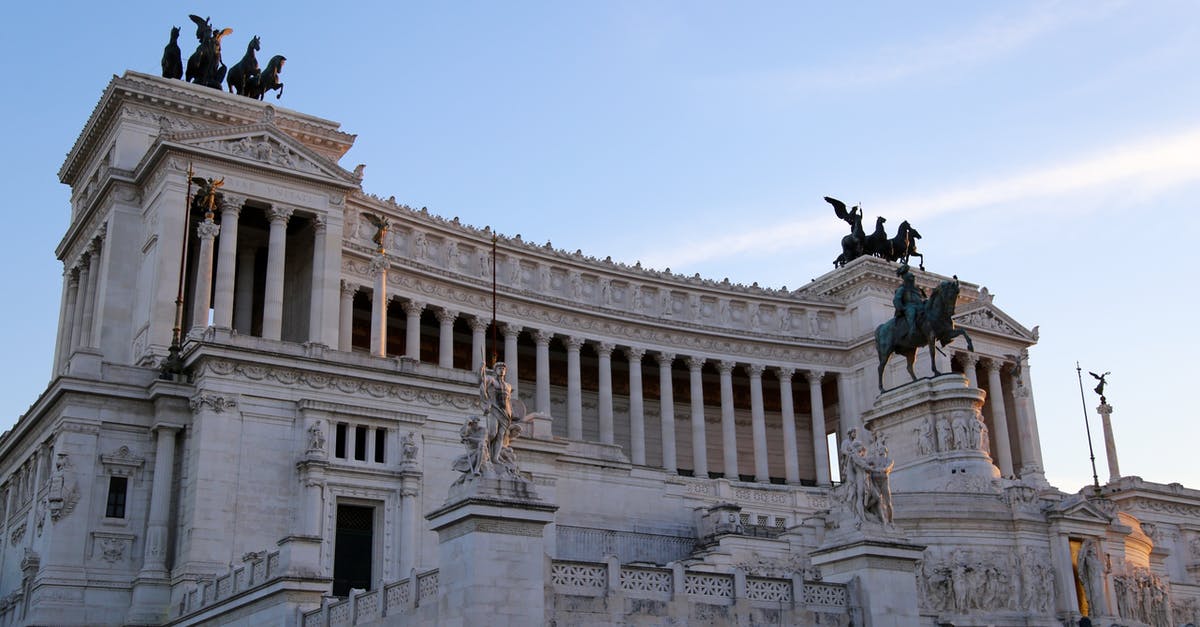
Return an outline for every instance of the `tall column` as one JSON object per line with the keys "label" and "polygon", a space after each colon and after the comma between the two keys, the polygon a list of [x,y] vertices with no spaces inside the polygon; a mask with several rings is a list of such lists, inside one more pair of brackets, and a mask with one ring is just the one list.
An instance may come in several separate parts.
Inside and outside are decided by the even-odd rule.
{"label": "tall column", "polygon": [[247,335],[251,334],[253,322],[254,290],[256,254],[256,248],[248,245],[242,247],[237,256],[237,260],[233,317],[233,328],[239,332]]}
{"label": "tall column", "polygon": [[979,388],[977,368],[979,357],[977,354],[966,352],[961,352],[958,354],[959,360],[963,367],[964,373],[968,379],[969,386],[973,388]]}
{"label": "tall column", "polygon": [[238,221],[245,198],[225,194],[221,208],[221,219],[220,223],[221,233],[217,256],[216,287],[213,299],[213,325],[222,328],[233,328],[234,305],[238,237]]}
{"label": "tall column", "polygon": [[[689,357],[685,360],[690,372],[691,417],[694,476],[708,478],[706,434],[702,379],[702,369],[705,358]],[[733,480],[737,478],[735,473]]]}
{"label": "tall column", "polygon": [[370,352],[373,356],[386,357],[387,343],[387,311],[389,303],[389,298],[387,288],[387,278],[389,262],[385,253],[379,253],[371,259],[369,270],[374,280],[372,300]]}
{"label": "tall column", "polygon": [[839,405],[839,433],[843,438],[851,428],[862,428],[860,412],[859,414],[853,372],[838,373],[837,377]]}
{"label": "tall column", "polygon": [[800,483],[798,464],[798,447],[796,435],[795,419],[792,384],[793,368],[787,367],[778,367],[778,376],[780,384],[780,398],[782,429],[784,450],[785,479],[788,484],[796,485]]}
{"label": "tall column", "polygon": [[816,479],[819,486],[831,486],[828,452],[828,445],[826,439],[826,428],[824,412],[824,403],[821,385],[821,381],[825,375],[824,371],[810,370],[805,373],[809,383],[812,417],[813,450],[816,469]]}
{"label": "tall column", "polygon": [[442,307],[435,313],[439,322],[439,366],[443,368],[453,368],[453,325],[459,314],[459,312]]}
{"label": "tall column", "polygon": [[419,545],[417,541],[418,535],[418,494],[416,486],[417,482],[413,481],[414,486],[400,488],[400,520],[401,524],[400,541],[399,577],[404,578],[410,576],[412,569],[416,567],[417,561],[416,557]]}
{"label": "tall column", "polygon": [[283,297],[287,224],[293,213],[293,208],[273,206],[266,211],[270,222],[262,326],[262,337],[271,340],[280,340],[282,328]]}
{"label": "tall column", "polygon": [[1022,349],[1019,358],[1018,375],[1015,382],[1017,387],[1014,392],[1019,432],[1018,437],[1022,462],[1021,472],[1023,477],[1041,476],[1044,481],[1044,469],[1036,416],[1032,395],[1030,369],[1027,349]]}
{"label": "tall column", "polygon": [[166,566],[167,551],[169,546],[168,530],[173,478],[176,437],[180,427],[176,425],[160,424],[155,426],[156,442],[156,452],[144,548],[143,567],[138,577],[166,577],[168,573]]}
{"label": "tall column", "polygon": [[219,226],[209,217],[199,223],[197,227],[197,235],[199,243],[193,294],[192,328],[207,328],[209,320],[209,312],[211,303],[213,260],[213,243],[220,230]]}
{"label": "tall column", "polygon": [[583,338],[571,336],[567,338],[568,384],[567,401],[568,435],[569,439],[578,440],[583,440],[581,380],[580,350],[584,342]]}
{"label": "tall column", "polygon": [[721,418],[722,435],[723,471],[726,478],[733,481],[739,480],[740,474],[738,464],[735,410],[733,401],[732,380],[732,370],[736,364],[732,361],[724,361],[717,362],[720,384]]}
{"label": "tall column", "polygon": [[1007,419],[1000,376],[1000,371],[1003,364],[999,360],[991,359],[986,365],[989,383],[987,393],[990,402],[993,424],[992,442],[996,450],[997,456],[997,464],[1003,477],[1014,476]]}
{"label": "tall column", "polygon": [[91,253],[89,257],[90,278],[87,293],[87,300],[85,304],[85,319],[83,325],[81,343],[88,348],[98,348],[101,331],[100,324],[102,315],[97,306],[99,299],[100,282],[101,250],[102,244],[100,240],[93,240],[88,247]]}
{"label": "tall column", "polygon": [[532,332],[536,347],[536,411],[551,416],[550,387],[550,374],[549,343],[552,337],[551,333],[539,329]]}
{"label": "tall column", "polygon": [[1101,396],[1101,403],[1096,409],[1097,413],[1101,416],[1106,452],[1106,457],[1110,475],[1109,482],[1115,482],[1121,478],[1114,437],[1111,422],[1111,414],[1114,408],[1108,404],[1103,396]]}
{"label": "tall column", "polygon": [[325,315],[325,286],[328,280],[326,275],[327,219],[325,215],[318,214],[313,217],[314,240],[313,247],[310,298],[310,307],[308,341],[312,343],[324,343],[323,334]]}
{"label": "tall column", "polygon": [[72,347],[72,334],[74,325],[75,309],[75,304],[78,298],[79,272],[72,268],[67,271],[65,278],[66,284],[59,322],[60,327],[55,366],[54,377],[59,374],[70,355]]}
{"label": "tall column", "polygon": [[85,267],[88,271],[88,280],[85,285],[89,287],[83,290],[83,283],[80,283],[80,293],[83,293],[83,316],[80,316],[79,337],[79,347],[91,348],[91,336],[92,318],[94,318],[96,302],[96,283],[98,278],[96,269],[100,268],[100,256],[96,251],[95,243],[88,246],[88,247],[88,255],[85,259],[86,263]]}
{"label": "tall column", "polygon": [[[472,333],[472,357],[471,366],[472,372],[479,373],[486,360],[485,353],[486,331],[490,323],[479,316],[473,316],[468,320]],[[537,411],[541,411],[540,407]]]}
{"label": "tall column", "polygon": [[659,353],[656,357],[659,367],[660,393],[660,419],[662,444],[663,468],[669,472],[676,472],[677,466],[673,396],[672,364],[676,356],[671,353]]}
{"label": "tall column", "polygon": [[502,325],[501,330],[504,336],[504,358],[507,368],[507,374],[506,379],[512,389],[513,398],[516,398],[518,390],[518,338],[523,328],[522,326],[510,323],[506,323]]}
{"label": "tall column", "polygon": [[615,347],[612,343],[602,342],[597,345],[598,359],[598,406],[600,441],[605,444],[611,444],[615,443],[613,409],[611,356]]}
{"label": "tall column", "polygon": [[646,465],[645,446],[644,410],[642,382],[642,360],[646,350],[636,347],[630,347],[624,350],[629,362],[629,401],[631,456],[632,462],[637,465]]}
{"label": "tall column", "polygon": [[90,265],[90,252],[86,252],[80,257],[78,286],[73,319],[71,352],[83,345],[83,332],[85,319],[90,320],[90,312],[86,311],[91,276]]}
{"label": "tall column", "polygon": [[417,301],[406,301],[403,305],[403,309],[406,315],[406,335],[405,356],[418,361],[420,360],[420,326],[421,314],[425,307],[425,303]]}
{"label": "tall column", "polygon": [[359,287],[346,281],[342,281],[340,293],[339,320],[339,335],[338,348],[342,351],[352,351],[353,325],[353,298]]}
{"label": "tall column", "polygon": [[762,374],[765,367],[755,364],[751,364],[746,367],[750,378],[752,430],[756,482],[769,483],[770,479],[763,393],[762,388]]}

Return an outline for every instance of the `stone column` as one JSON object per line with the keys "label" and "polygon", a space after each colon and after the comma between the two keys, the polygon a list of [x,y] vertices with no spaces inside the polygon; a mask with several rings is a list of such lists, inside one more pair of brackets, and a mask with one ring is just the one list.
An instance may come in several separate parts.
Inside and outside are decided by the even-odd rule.
{"label": "stone column", "polygon": [[174,459],[176,444],[176,436],[180,429],[179,425],[157,424],[154,429],[156,436],[156,452],[150,504],[147,520],[143,564],[138,578],[165,578],[169,575],[166,566],[167,553],[169,545],[168,528],[173,481]]}
{"label": "stone column", "polygon": [[839,406],[839,432],[844,438],[850,428],[862,428],[861,417],[856,400],[856,392],[853,380],[853,373],[840,373],[837,375]]}
{"label": "stone column", "polygon": [[738,481],[740,476],[738,464],[736,428],[732,386],[732,369],[736,366],[736,362],[724,360],[717,363],[720,381],[721,419],[722,435],[723,471],[726,478],[732,481]]}
{"label": "stone column", "polygon": [[751,364],[746,367],[750,378],[752,431],[755,467],[755,482],[769,483],[770,477],[768,459],[768,451],[762,381],[763,366],[756,364]]}
{"label": "stone column", "polygon": [[977,368],[979,356],[973,353],[965,352],[960,352],[958,355],[959,360],[963,367],[965,376],[967,377],[970,387],[979,388],[979,384]]}
{"label": "stone column", "polygon": [[416,486],[400,488],[400,533],[399,537],[400,553],[398,578],[408,577],[417,564],[416,558],[419,547],[417,540],[418,493]]}
{"label": "stone column", "polygon": [[512,395],[516,399],[518,391],[518,338],[523,328],[522,326],[510,323],[504,323],[501,328],[504,338],[504,360],[507,366],[507,372],[506,379],[512,389]]}
{"label": "stone column", "polygon": [[83,317],[91,315],[88,309],[88,287],[91,282],[91,266],[90,262],[91,253],[85,252],[79,258],[79,287],[76,291],[76,305],[74,305],[74,319],[71,323],[71,350],[67,352],[67,357],[83,344]]}
{"label": "stone column", "polygon": [[569,439],[578,440],[583,440],[582,415],[582,409],[580,351],[585,339],[573,336],[567,338],[568,384],[567,400],[568,434]]}
{"label": "stone column", "polygon": [[70,355],[72,347],[72,334],[74,325],[75,309],[79,291],[79,273],[73,268],[67,271],[65,279],[66,285],[63,301],[61,305],[59,339],[56,353],[57,354],[53,376],[57,376],[62,370]]}
{"label": "stone column", "polygon": [[372,258],[370,263],[369,272],[373,277],[374,281],[372,297],[372,304],[370,342],[370,352],[372,356],[387,357],[387,311],[389,303],[389,298],[387,288],[387,278],[389,263],[385,253],[379,253]]}
{"label": "stone column", "polygon": [[405,356],[417,361],[420,361],[420,326],[421,314],[426,306],[425,303],[417,301],[406,301],[403,305],[403,309],[406,315],[406,335]]}
{"label": "stone column", "polygon": [[326,254],[327,220],[326,216],[318,214],[313,217],[314,240],[313,247],[310,295],[310,307],[308,341],[312,343],[323,343],[323,333],[325,313],[324,300],[325,286],[327,282],[326,269]]}
{"label": "stone column", "polygon": [[598,357],[598,405],[600,441],[605,444],[611,444],[615,443],[614,430],[611,357],[615,346],[610,343],[602,342],[597,345]]}
{"label": "stone column", "polygon": [[792,384],[793,368],[787,367],[778,367],[778,376],[780,384],[780,398],[785,470],[785,479],[788,484],[796,485],[800,483],[798,464],[798,448],[796,434]]}
{"label": "stone column", "polygon": [[824,412],[824,403],[821,385],[821,381],[825,375],[824,371],[810,370],[805,373],[809,383],[812,414],[812,425],[814,457],[816,469],[816,477],[818,486],[831,486],[830,467],[828,456],[828,445],[826,439],[826,428]]}
{"label": "stone column", "polygon": [[270,224],[262,325],[262,337],[271,340],[280,340],[282,329],[283,295],[285,268],[286,236],[287,224],[293,213],[293,208],[274,206],[266,211]]}
{"label": "stone column", "polygon": [[1096,409],[1097,413],[1101,416],[1106,452],[1106,457],[1110,474],[1109,482],[1115,482],[1121,478],[1118,461],[1115,443],[1111,422],[1111,414],[1114,408],[1108,404],[1102,395],[1101,403]]}
{"label": "stone column", "polygon": [[629,362],[629,402],[631,454],[631,461],[637,465],[646,465],[645,446],[645,433],[641,362],[646,350],[635,347],[631,347],[624,350]]}
{"label": "stone column", "polygon": [[1030,372],[1027,349],[1022,349],[1019,358],[1019,375],[1015,381],[1014,398],[1019,430],[1019,441],[1022,463],[1022,477],[1037,479],[1044,482],[1044,469],[1036,416],[1032,395]]}
{"label": "stone column", "polygon": [[468,320],[472,333],[472,371],[478,373],[482,368],[486,360],[485,355],[486,331],[490,323],[478,316],[473,316]]}
{"label": "stone column", "polygon": [[988,376],[988,398],[990,402],[993,424],[992,442],[996,450],[997,456],[997,464],[1003,477],[1010,477],[1014,475],[1013,468],[1007,416],[1003,399],[1003,392],[1000,377],[1000,371],[1003,364],[999,360],[991,359],[986,365]]}
{"label": "stone column", "polygon": [[238,221],[245,198],[226,194],[221,207],[221,220],[220,224],[221,234],[219,243],[216,276],[216,288],[213,300],[213,325],[222,328],[233,328],[233,319],[238,237]]}
{"label": "stone column", "polygon": [[671,353],[659,353],[656,358],[659,365],[660,393],[660,419],[662,444],[663,468],[669,472],[677,472],[677,466],[673,396],[672,364],[676,356]]}
{"label": "stone column", "polygon": [[453,368],[453,325],[459,314],[459,312],[443,307],[435,313],[439,322],[439,366],[443,368]]}
{"label": "stone column", "polygon": [[340,293],[339,322],[339,334],[338,349],[344,351],[352,351],[353,347],[352,341],[353,335],[353,298],[359,287],[346,281],[342,281]]}
{"label": "stone column", "polygon": [[197,228],[198,246],[197,260],[193,293],[192,328],[206,328],[208,323],[212,289],[213,252],[213,243],[220,230],[220,226],[213,222],[212,218],[207,218],[198,224]]}
{"label": "stone column", "polygon": [[550,372],[549,343],[554,334],[539,329],[532,332],[536,347],[536,411],[551,416],[550,385]]}
{"label": "stone column", "polygon": [[[693,458],[694,473],[696,477],[707,478],[708,474],[705,418],[702,379],[702,369],[705,359],[696,357],[688,357],[686,361],[690,374],[691,417]],[[736,469],[733,480],[737,480]]]}
{"label": "stone column", "polygon": [[97,308],[99,297],[101,273],[101,252],[102,244],[100,240],[93,240],[88,247],[91,253],[89,257],[90,278],[87,293],[87,300],[85,304],[85,316],[81,339],[82,345],[88,348],[98,348],[100,341],[102,312]]}
{"label": "stone column", "polygon": [[256,249],[245,245],[238,254],[235,285],[235,292],[233,316],[233,328],[239,332],[247,335],[251,335],[253,313]]}

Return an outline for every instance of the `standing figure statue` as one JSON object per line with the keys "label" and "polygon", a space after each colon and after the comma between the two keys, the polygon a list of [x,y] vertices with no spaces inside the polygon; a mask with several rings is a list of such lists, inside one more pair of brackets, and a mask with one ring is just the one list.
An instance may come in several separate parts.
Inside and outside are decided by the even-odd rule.
{"label": "standing figure statue", "polygon": [[161,64],[163,77],[171,79],[180,79],[183,75],[183,71],[181,51],[178,45],[178,38],[180,31],[180,27],[172,27],[169,42],[164,48]]}
{"label": "standing figure statue", "polygon": [[234,32],[231,28],[217,29],[212,26],[209,18],[201,18],[195,15],[188,16],[197,26],[196,36],[199,43],[197,49],[189,58],[186,70],[186,81],[221,90],[227,67],[222,63],[220,43],[222,38]]}
{"label": "standing figure statue", "polygon": [[1101,396],[1104,400],[1105,393],[1104,391],[1107,384],[1106,381],[1106,377],[1112,373],[1110,372],[1106,372],[1101,375],[1089,371],[1089,374],[1099,381],[1099,384],[1094,388],[1094,392]]}
{"label": "standing figure statue", "polygon": [[876,433],[871,433],[869,445],[859,440],[857,429],[851,429],[841,449],[841,463],[845,471],[846,497],[857,526],[869,520],[888,527],[893,523],[893,511],[889,476],[894,464],[883,437]]}
{"label": "standing figure statue", "polygon": [[218,191],[224,184],[224,178],[217,179],[198,177],[192,177],[192,183],[198,187],[192,199],[192,212],[204,212],[204,217],[209,220],[213,219],[216,210],[223,203],[223,194]]}
{"label": "standing figure statue", "polygon": [[864,254],[867,246],[867,238],[862,226],[862,212],[860,207],[856,206],[848,210],[844,202],[828,196],[823,198],[833,206],[837,217],[847,222],[850,226],[851,233],[842,238],[842,253],[834,262],[835,267],[843,266]]}
{"label": "standing figure statue", "polygon": [[493,461],[498,460],[502,449],[509,446],[510,437],[509,432],[513,425],[512,386],[506,382],[507,368],[505,362],[498,362],[490,369],[481,366],[479,393],[486,417],[490,456]]}
{"label": "standing figure statue", "polygon": [[1089,538],[1082,543],[1076,558],[1076,571],[1083,588],[1088,607],[1088,617],[1096,617],[1104,612],[1102,596],[1104,592],[1103,575],[1103,564],[1100,559],[1096,540]]}

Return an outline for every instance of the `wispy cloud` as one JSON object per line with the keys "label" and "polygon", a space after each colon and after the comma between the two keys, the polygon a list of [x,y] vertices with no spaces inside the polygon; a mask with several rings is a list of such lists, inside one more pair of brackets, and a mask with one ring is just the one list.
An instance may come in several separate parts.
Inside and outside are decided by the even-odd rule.
{"label": "wispy cloud", "polygon": [[[929,193],[896,197],[885,202],[889,213],[914,220],[927,219],[995,205],[1031,206],[1038,201],[1101,191],[1119,186],[1122,190],[1135,189],[1148,194],[1200,180],[1200,126],[1167,135],[1141,139],[1061,162],[1045,164],[1022,172],[965,183]],[[845,225],[832,217],[831,211],[828,216],[793,221],[702,240],[693,240],[673,249],[658,249],[642,257],[653,267],[672,266],[676,268],[721,259],[750,255],[761,257],[787,250],[793,251],[819,242],[826,248],[832,238],[844,233]],[[1064,204],[1046,202],[1040,205],[1049,209]],[[1075,211],[1087,211],[1076,206]]]}
{"label": "wispy cloud", "polygon": [[848,46],[847,51],[864,51],[856,57],[851,56],[831,65],[783,69],[749,74],[719,82],[737,82],[739,87],[779,94],[797,93],[874,87],[916,77],[974,65],[1010,54],[1069,25],[1084,19],[1094,19],[1119,6],[1119,2],[1102,3],[1036,3],[1025,13],[1018,15],[991,16],[975,24],[947,33],[940,33],[920,40],[873,48]]}

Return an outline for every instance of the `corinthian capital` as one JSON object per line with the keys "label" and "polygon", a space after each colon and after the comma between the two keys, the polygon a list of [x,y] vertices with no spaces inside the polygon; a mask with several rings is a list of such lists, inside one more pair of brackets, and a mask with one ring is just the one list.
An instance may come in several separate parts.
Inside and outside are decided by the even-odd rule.
{"label": "corinthian capital", "polygon": [[292,216],[294,211],[295,210],[290,207],[274,205],[266,210],[266,213],[270,222],[274,224],[279,223],[286,225]]}

